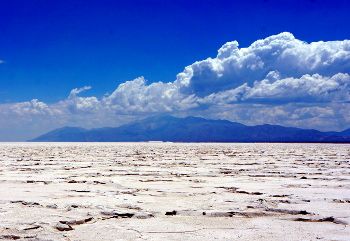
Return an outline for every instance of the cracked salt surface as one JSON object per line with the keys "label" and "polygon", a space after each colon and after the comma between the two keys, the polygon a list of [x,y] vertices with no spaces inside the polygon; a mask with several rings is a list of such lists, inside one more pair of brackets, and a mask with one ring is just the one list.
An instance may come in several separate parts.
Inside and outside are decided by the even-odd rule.
{"label": "cracked salt surface", "polygon": [[208,144],[142,143],[1,143],[0,148],[0,240],[185,240],[349,240],[350,230],[350,145],[314,144]]}

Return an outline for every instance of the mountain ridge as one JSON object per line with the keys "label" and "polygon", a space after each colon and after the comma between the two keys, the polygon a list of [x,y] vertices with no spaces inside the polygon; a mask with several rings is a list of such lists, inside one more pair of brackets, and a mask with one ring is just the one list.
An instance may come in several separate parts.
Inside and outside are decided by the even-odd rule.
{"label": "mountain ridge", "polygon": [[102,128],[86,129],[78,127],[65,127],[54,130],[28,141],[39,142],[131,142],[154,141],[189,142],[323,142],[350,143],[350,128],[340,132],[323,132],[313,129],[305,129],[293,127],[286,127],[278,125],[265,124],[261,125],[249,126],[239,123],[226,120],[214,120],[191,116],[183,118],[179,118],[168,115],[154,116],[117,127],[106,127]]}

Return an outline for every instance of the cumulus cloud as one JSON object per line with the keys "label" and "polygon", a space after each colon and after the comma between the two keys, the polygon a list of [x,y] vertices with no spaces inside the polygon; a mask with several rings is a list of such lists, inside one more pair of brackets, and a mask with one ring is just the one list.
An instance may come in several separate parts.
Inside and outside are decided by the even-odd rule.
{"label": "cumulus cloud", "polygon": [[189,109],[197,106],[196,105],[193,95],[185,95],[179,92],[177,86],[173,83],[168,83],[158,82],[147,85],[144,77],[139,77],[134,80],[123,83],[110,95],[102,99],[103,105],[120,112],[143,113],[171,112],[173,111]]}
{"label": "cumulus cloud", "polygon": [[47,104],[43,103],[36,99],[33,99],[33,100],[26,102],[16,103],[12,105],[10,105],[10,110],[19,115],[24,116],[29,115],[33,115],[50,114],[50,110]]}
{"label": "cumulus cloud", "polygon": [[254,83],[253,87],[249,88],[244,98],[247,99],[253,99],[257,100],[262,99],[268,99],[271,101],[305,102],[346,102],[350,101],[350,75],[348,74],[339,73],[330,77],[317,74],[309,75],[309,73],[298,78],[291,77],[277,80],[273,82],[267,79]]}
{"label": "cumulus cloud", "polygon": [[263,80],[254,82],[253,86],[249,86],[246,83],[236,88],[212,94],[201,99],[200,102],[205,103],[217,104],[221,103],[248,102],[277,104],[284,103],[308,103],[331,102],[350,102],[350,74],[339,73],[330,77],[317,74],[310,75],[308,74],[304,75],[299,78],[290,77],[282,79],[278,79],[279,76],[276,72],[270,73]]}
{"label": "cumulus cloud", "polygon": [[209,58],[186,67],[185,70],[177,75],[176,83],[186,92],[193,93],[202,97],[212,93],[238,87],[245,83],[252,84],[256,81],[262,80],[269,72],[274,71],[279,73],[282,78],[291,77],[299,78],[303,75],[308,74],[317,74],[329,76],[339,73],[348,73],[350,69],[350,40],[341,41],[317,42],[307,43],[297,39],[290,33],[282,33],[255,42],[247,48],[239,48],[238,42],[235,41],[226,43],[218,50],[218,54],[216,58]]}
{"label": "cumulus cloud", "polygon": [[48,104],[35,99],[26,102],[7,104],[0,104],[0,112],[2,117],[0,123],[3,129],[16,128],[23,125],[38,131],[27,132],[32,135],[65,125],[75,125],[85,127],[116,126],[135,119],[158,113],[169,113],[177,115],[194,115],[212,118],[222,118],[249,124],[257,124],[266,123],[324,129],[344,129],[350,126],[350,70],[350,40],[307,43],[297,39],[290,33],[282,33],[256,41],[247,47],[240,48],[237,41],[227,42],[218,51],[217,55],[194,63],[184,68],[182,72],[178,74],[173,82],[152,82],[148,84],[145,78],[141,77],[122,83],[110,94],[100,97],[92,96],[82,97],[81,93],[90,89],[90,85],[73,89],[66,98],[56,103]]}

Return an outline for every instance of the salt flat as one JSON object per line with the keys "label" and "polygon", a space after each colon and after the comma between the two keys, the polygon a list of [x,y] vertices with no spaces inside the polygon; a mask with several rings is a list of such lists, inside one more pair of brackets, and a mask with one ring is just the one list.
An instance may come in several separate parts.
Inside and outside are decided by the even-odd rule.
{"label": "salt flat", "polygon": [[350,240],[350,145],[314,144],[185,144],[163,143],[1,143],[0,148],[0,239],[41,240]]}

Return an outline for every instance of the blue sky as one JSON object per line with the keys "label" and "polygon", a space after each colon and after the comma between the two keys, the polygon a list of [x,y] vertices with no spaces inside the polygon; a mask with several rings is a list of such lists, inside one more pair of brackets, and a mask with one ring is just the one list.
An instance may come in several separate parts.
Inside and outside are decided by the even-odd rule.
{"label": "blue sky", "polygon": [[[177,73],[181,72],[184,67],[196,61],[215,55],[218,47],[228,41],[237,40],[241,47],[247,46],[256,40],[285,31],[292,32],[296,37],[305,41],[349,39],[350,5],[348,1],[213,1],[206,0],[178,1],[155,0],[131,1],[94,1],[88,0],[60,1],[14,0],[2,2],[0,9],[1,20],[0,25],[0,58],[7,63],[0,66],[0,102],[24,101],[34,97],[44,101],[52,102],[64,98],[72,88],[87,85],[93,86],[92,94],[101,95],[114,89],[118,84],[142,75],[150,81],[173,81]],[[50,94],[55,90],[55,95]]]}
{"label": "blue sky", "polygon": [[[156,0],[122,1],[77,1],[12,0],[0,3],[0,61],[0,109],[4,130],[0,129],[3,139],[21,140],[63,125],[76,125],[89,127],[110,125],[114,126],[154,113],[167,112],[179,115],[197,115],[213,118],[223,118],[251,124],[268,123],[323,129],[345,129],[350,123],[346,114],[349,103],[347,98],[349,93],[347,75],[349,71],[348,42],[339,42],[336,46],[329,41],[343,41],[350,38],[350,1],[272,1],[211,1],[207,0],[177,1]],[[293,49],[299,49],[297,39],[306,43],[323,41],[329,44],[320,46],[312,45],[302,46],[301,55],[310,60],[301,68],[298,64],[304,59],[289,59],[282,63],[270,62],[271,55],[259,55],[253,60],[256,65],[249,64],[243,69],[237,70],[237,66],[215,60],[221,45],[236,40],[240,49],[248,47],[255,41],[277,35],[287,31],[294,37],[282,35],[276,38],[295,43]],[[172,96],[168,102],[151,104],[153,92],[157,95]],[[257,118],[248,114],[257,110],[273,112],[269,118]],[[315,55],[319,60],[323,56],[335,60],[326,66],[315,64]],[[295,91],[286,99],[284,90],[293,88],[297,90],[313,85],[299,92]],[[192,66],[192,75],[187,78],[178,75],[188,75],[185,66]],[[195,65],[195,61],[202,61],[212,56],[213,61]],[[177,87],[164,86],[169,82]],[[151,83],[159,83],[147,89]],[[333,92],[339,97],[330,97]],[[339,86],[335,89],[328,89],[335,85]],[[137,91],[145,87],[144,93]],[[75,103],[68,107],[68,101]],[[29,131],[23,135],[23,128]],[[258,81],[259,85],[254,86],[254,81]],[[91,121],[86,124],[86,117]],[[315,84],[318,89],[315,93]],[[130,100],[133,95],[136,99]]]}

